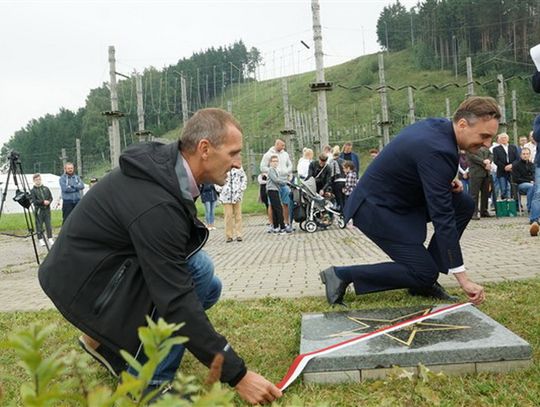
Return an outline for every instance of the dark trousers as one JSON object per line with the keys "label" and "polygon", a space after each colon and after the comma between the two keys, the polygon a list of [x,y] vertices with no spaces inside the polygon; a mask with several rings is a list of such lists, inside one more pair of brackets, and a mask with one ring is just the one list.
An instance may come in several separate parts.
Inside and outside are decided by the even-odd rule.
{"label": "dark trousers", "polygon": [[283,229],[285,228],[284,222],[282,205],[281,203],[279,191],[275,190],[268,190],[267,192],[272,210],[273,227]]}
{"label": "dark trousers", "polygon": [[46,231],[47,238],[52,238],[51,215],[50,208],[37,208],[35,212],[36,226],[36,230],[38,239],[44,239],[44,231]]}
{"label": "dark trousers", "polygon": [[474,202],[475,208],[473,215],[478,215],[478,210],[479,202],[480,200],[480,214],[483,215],[488,212],[488,205],[489,189],[491,181],[491,175],[487,174],[486,176],[482,177],[470,177],[470,194]]}
{"label": "dark trousers", "polygon": [[340,182],[333,182],[332,185],[332,189],[335,196],[335,199],[340,211],[343,212],[344,204],[345,200],[343,192],[343,189],[345,185],[345,182],[338,181]]}
{"label": "dark trousers", "polygon": [[[367,236],[391,258],[393,262],[365,265],[357,265],[342,267],[335,267],[336,274],[340,275],[340,271],[351,276],[357,295],[380,291],[404,288],[424,288],[431,287],[437,280],[439,273],[447,273],[437,243],[436,233],[432,238],[427,250],[423,244],[412,244],[380,238],[375,236]],[[467,194],[453,194],[453,204],[455,212],[458,236],[461,236],[471,218],[473,210],[473,201]]]}
{"label": "dark trousers", "polygon": [[78,203],[80,201],[63,201],[62,208],[63,222],[61,223],[64,223],[72,211]]}

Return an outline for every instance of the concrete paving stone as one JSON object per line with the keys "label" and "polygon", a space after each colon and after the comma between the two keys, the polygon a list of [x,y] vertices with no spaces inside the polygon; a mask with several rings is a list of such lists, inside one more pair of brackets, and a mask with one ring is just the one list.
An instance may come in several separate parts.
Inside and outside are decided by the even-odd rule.
{"label": "concrete paving stone", "polygon": [[[309,234],[298,230],[291,235],[275,236],[266,233],[266,221],[264,216],[244,216],[244,242],[225,243],[223,219],[216,220],[217,230],[211,232],[205,249],[213,258],[217,274],[224,283],[223,298],[246,299],[269,295],[275,297],[314,296],[324,296],[324,287],[317,276],[319,271],[332,265],[368,264],[388,261],[388,257],[357,229],[339,229],[335,227]],[[527,279],[540,275],[540,268],[529,260],[537,256],[540,239],[530,238],[526,218],[486,218],[470,224],[462,237],[462,247],[467,268],[471,278],[476,282],[481,283]],[[0,235],[0,293],[0,311],[7,311],[52,308],[52,304],[41,290],[37,281],[37,267],[30,238],[18,238]],[[442,274],[439,280],[445,287],[457,287],[456,279]],[[431,225],[428,229],[428,237],[432,232]],[[42,257],[46,251],[40,250]],[[29,303],[28,298],[36,299]]]}

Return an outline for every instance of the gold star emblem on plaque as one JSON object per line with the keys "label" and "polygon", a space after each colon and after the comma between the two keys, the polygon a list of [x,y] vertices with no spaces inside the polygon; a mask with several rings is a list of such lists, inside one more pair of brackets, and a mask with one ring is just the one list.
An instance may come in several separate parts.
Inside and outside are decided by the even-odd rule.
{"label": "gold star emblem on plaque", "polygon": [[[408,338],[404,340],[386,332],[384,335],[401,344],[409,347],[413,342],[417,334],[418,333],[434,331],[447,331],[468,329],[472,327],[468,326],[446,324],[433,322],[431,323],[423,321],[403,328],[402,331],[410,331]],[[363,318],[347,316],[348,319],[360,325],[359,327],[352,330],[344,331],[327,336],[327,338],[340,337],[352,335],[355,335],[361,331],[372,327],[365,322],[374,323],[381,323],[385,326],[390,326],[405,320],[418,316],[424,316],[430,313],[433,308],[428,308],[392,319]]]}

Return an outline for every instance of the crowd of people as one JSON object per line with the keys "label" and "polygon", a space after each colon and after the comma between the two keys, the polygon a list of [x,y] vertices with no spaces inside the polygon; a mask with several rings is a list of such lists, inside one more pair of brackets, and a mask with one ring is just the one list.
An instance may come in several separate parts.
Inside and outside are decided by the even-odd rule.
{"label": "crowd of people", "polygon": [[521,207],[521,195],[526,196],[526,203],[525,207],[529,215],[530,233],[533,237],[538,235],[538,219],[540,215],[540,206],[539,197],[535,195],[535,163],[537,148],[537,143],[531,130],[529,137],[519,137],[519,145],[510,144],[508,134],[504,133],[497,134],[496,141],[490,147],[484,146],[473,152],[460,151],[458,172],[459,178],[463,183],[465,191],[469,193],[474,200],[475,208],[472,219],[478,220],[482,217],[491,217],[490,208],[497,213],[497,202],[506,200],[517,201],[517,205]]}

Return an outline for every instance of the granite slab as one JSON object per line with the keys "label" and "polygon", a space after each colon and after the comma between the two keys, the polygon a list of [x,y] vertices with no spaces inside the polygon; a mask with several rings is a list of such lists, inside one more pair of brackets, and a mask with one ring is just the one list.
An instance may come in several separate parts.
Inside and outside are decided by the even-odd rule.
{"label": "granite slab", "polygon": [[[468,373],[479,371],[491,371],[486,366],[500,366],[495,371],[501,371],[500,367],[501,363],[509,362],[508,369],[518,366],[522,368],[528,366],[532,359],[532,350],[527,342],[473,306],[469,306],[445,315],[437,316],[388,335],[384,335],[314,359],[306,367],[304,372],[311,381],[325,382],[324,376],[319,373],[333,372],[331,382],[338,382],[337,378],[354,378],[358,376],[373,377],[373,369],[388,369],[395,365],[403,367],[415,367],[421,364],[444,372],[445,365],[452,374],[462,371]],[[439,309],[446,305],[393,308],[305,314],[302,317],[300,353],[311,352],[346,340],[358,335],[365,333]]]}

